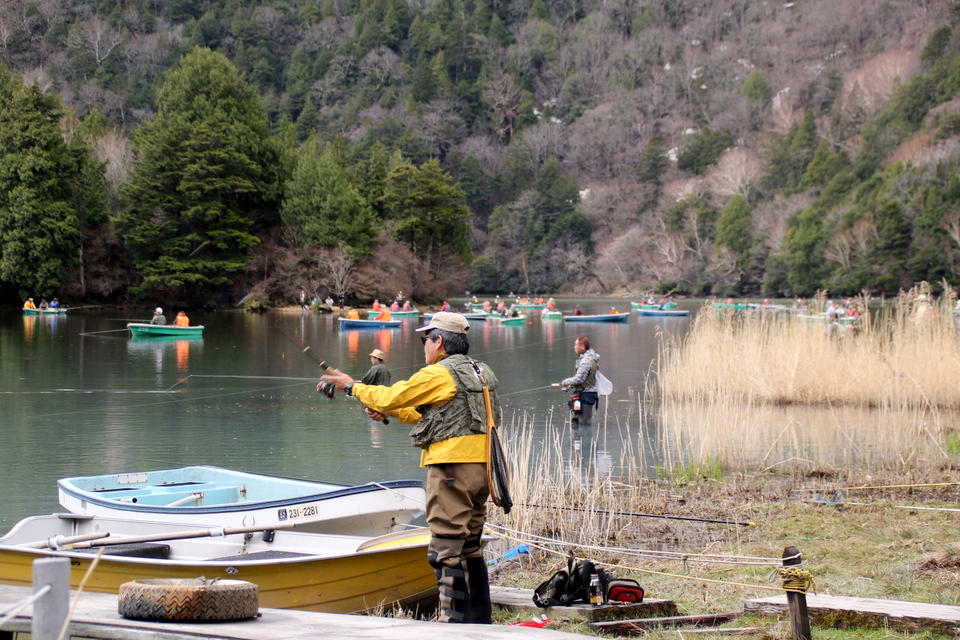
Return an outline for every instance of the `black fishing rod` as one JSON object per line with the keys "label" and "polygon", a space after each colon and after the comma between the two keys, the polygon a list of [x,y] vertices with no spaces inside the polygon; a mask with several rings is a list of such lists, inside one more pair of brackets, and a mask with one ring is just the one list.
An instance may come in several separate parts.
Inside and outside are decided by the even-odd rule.
{"label": "black fishing rod", "polygon": [[517,504],[517,506],[563,510],[587,512],[609,515],[613,515],[681,520],[699,522],[746,526],[756,526],[755,522],[744,522],[701,518],[682,516],[615,511],[545,505],[527,504]]}
{"label": "black fishing rod", "polygon": [[[281,331],[283,335],[300,348],[302,353],[312,360],[325,372],[334,368],[316,355],[312,348],[303,341],[298,339],[285,325],[287,324],[275,315],[270,320],[270,325]],[[334,396],[335,386],[328,382],[321,380],[317,386],[317,391],[322,393],[332,399]],[[387,426],[389,424],[389,420],[385,416],[383,422]]]}

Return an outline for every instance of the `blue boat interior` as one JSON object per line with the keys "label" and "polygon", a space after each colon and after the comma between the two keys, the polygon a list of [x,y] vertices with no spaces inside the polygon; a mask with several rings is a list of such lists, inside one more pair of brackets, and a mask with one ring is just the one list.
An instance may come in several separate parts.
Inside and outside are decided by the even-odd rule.
{"label": "blue boat interior", "polygon": [[91,499],[158,507],[207,507],[232,504],[296,499],[347,490],[350,486],[238,472],[210,467],[189,467],[181,469],[149,472],[142,474],[122,474],[62,479],[59,484],[68,492]]}

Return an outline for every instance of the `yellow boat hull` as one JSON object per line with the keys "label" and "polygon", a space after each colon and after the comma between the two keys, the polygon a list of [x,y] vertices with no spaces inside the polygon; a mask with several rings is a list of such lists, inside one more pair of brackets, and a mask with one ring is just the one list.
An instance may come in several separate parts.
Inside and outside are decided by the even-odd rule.
{"label": "yellow boat hull", "polygon": [[[376,538],[354,547],[354,552],[342,553],[325,551],[314,554],[265,551],[266,559],[253,559],[260,555],[251,547],[252,554],[205,559],[161,559],[103,555],[83,588],[89,592],[118,593],[121,585],[132,580],[167,578],[189,579],[198,577],[245,580],[259,585],[259,606],[337,613],[356,613],[399,605],[424,611],[435,608],[437,597],[436,579],[427,559],[428,532]],[[4,544],[0,540],[0,583],[28,587],[32,585],[32,566],[34,559],[50,557],[69,557],[71,562],[71,588],[77,589],[96,557],[95,552],[57,551]],[[322,540],[323,534],[294,534],[276,531],[277,542],[282,544],[283,536],[314,536]]]}

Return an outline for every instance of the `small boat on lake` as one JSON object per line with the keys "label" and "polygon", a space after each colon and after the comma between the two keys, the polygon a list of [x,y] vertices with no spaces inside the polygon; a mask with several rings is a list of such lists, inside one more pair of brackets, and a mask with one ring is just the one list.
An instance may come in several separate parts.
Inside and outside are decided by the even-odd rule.
{"label": "small boat on lake", "polygon": [[541,318],[544,320],[560,320],[563,318],[563,314],[560,310],[556,309],[544,309],[541,313]]}
{"label": "small boat on lake", "polygon": [[502,325],[526,325],[528,318],[526,315],[520,315],[516,317],[509,316],[505,317],[497,316],[490,318],[495,321]]}
{"label": "small boat on lake", "polygon": [[722,303],[716,302],[712,304],[715,309],[744,310],[747,309],[749,305],[748,303],[734,303],[726,302]]}
{"label": "small boat on lake", "polygon": [[402,320],[384,320],[360,319],[338,318],[341,329],[387,328],[398,328],[402,326]]}
{"label": "small boat on lake", "polygon": [[70,588],[77,589],[101,547],[105,550],[84,589],[95,592],[118,593],[121,585],[132,580],[204,578],[245,580],[259,585],[259,606],[339,613],[359,613],[384,605],[402,605],[427,609],[436,603],[436,578],[426,556],[430,530],[419,528],[378,537],[321,534],[256,527],[229,528],[105,518],[72,514],[33,516],[18,522],[0,541],[0,584],[31,586],[34,559],[59,557],[70,558]]}
{"label": "small boat on lake", "polygon": [[[419,310],[397,311],[392,311],[391,309],[390,313],[392,317],[400,318],[417,317],[421,314]],[[367,310],[368,318],[372,319],[379,315],[380,311]]]}
{"label": "small boat on lake", "polygon": [[667,309],[675,309],[678,305],[674,302],[666,302],[662,304],[652,303],[642,303],[632,302],[631,305],[633,309],[644,309],[648,310]]}
{"label": "small boat on lake", "polygon": [[[480,311],[482,312],[472,312],[460,313],[465,319],[470,320],[486,321],[488,313]],[[424,316],[425,321],[429,322],[436,313],[432,312],[430,313],[425,313]]]}
{"label": "small boat on lake", "polygon": [[67,313],[67,308],[61,307],[54,308],[48,308],[44,309],[36,308],[23,308],[23,315],[28,316],[51,315],[62,315]]}
{"label": "small boat on lake", "polygon": [[250,473],[209,466],[193,466],[174,469],[66,478],[58,481],[59,503],[73,513],[107,517],[189,524],[217,523],[222,526],[277,525],[288,523],[301,531],[371,536],[385,534],[409,523],[424,513],[425,493],[423,482],[418,480],[397,480],[353,486]]}
{"label": "small boat on lake", "polygon": [[151,324],[147,323],[128,323],[127,326],[133,336],[198,336],[202,335],[204,329],[204,325],[184,326]]}
{"label": "small boat on lake", "polygon": [[689,316],[689,310],[671,309],[641,309],[637,309],[640,316],[654,316],[677,317]]}
{"label": "small boat on lake", "polygon": [[567,315],[563,316],[563,320],[567,322],[626,322],[630,315],[629,311],[621,313],[615,313],[584,315]]}

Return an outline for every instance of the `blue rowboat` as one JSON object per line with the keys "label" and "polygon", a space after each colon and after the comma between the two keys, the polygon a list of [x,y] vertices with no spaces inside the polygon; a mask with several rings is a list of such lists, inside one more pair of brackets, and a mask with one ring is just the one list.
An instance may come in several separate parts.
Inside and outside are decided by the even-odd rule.
{"label": "blue rowboat", "polygon": [[622,313],[614,313],[590,315],[564,315],[563,320],[567,322],[626,322],[630,315],[629,311]]}
{"label": "blue rowboat", "polygon": [[384,320],[358,319],[338,318],[341,329],[385,328],[398,328],[402,326],[402,320]]}
{"label": "blue rowboat", "polygon": [[689,316],[689,310],[670,309],[639,309],[638,312],[640,316],[663,316],[672,317]]}
{"label": "blue rowboat", "polygon": [[133,336],[144,336],[148,337],[159,336],[198,336],[202,335],[204,329],[204,325],[181,327],[174,325],[158,325],[146,323],[128,323],[127,326]]}
{"label": "blue rowboat", "polygon": [[250,473],[208,466],[193,466],[157,471],[65,478],[58,481],[59,503],[73,513],[96,516],[193,525],[210,524],[229,526],[269,525],[287,523],[301,531],[353,535],[382,535],[408,523],[423,514],[425,501],[423,482],[419,480],[396,480],[355,486]]}

